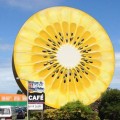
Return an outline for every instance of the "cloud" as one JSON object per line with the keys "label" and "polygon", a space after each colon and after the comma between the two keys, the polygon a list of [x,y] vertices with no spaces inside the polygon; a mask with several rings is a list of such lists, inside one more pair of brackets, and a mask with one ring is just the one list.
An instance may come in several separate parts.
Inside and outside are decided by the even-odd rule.
{"label": "cloud", "polygon": [[4,62],[4,65],[0,65],[0,74],[1,72],[0,77],[0,83],[1,81],[0,86],[0,93],[17,93],[15,92],[19,89],[17,84],[15,80],[12,72],[12,68],[10,64],[12,64],[7,62],[6,65]]}
{"label": "cloud", "polygon": [[116,63],[116,67],[120,69],[120,52],[116,52],[118,53],[115,53]]}
{"label": "cloud", "polygon": [[58,5],[64,0],[54,0],[56,1],[52,0],[1,0],[3,4],[4,3],[7,4],[11,6],[16,7],[23,9],[30,10],[35,10],[39,8],[39,9],[51,6],[52,5],[53,6]]}
{"label": "cloud", "polygon": [[5,44],[0,44],[0,50],[3,51],[12,50],[12,45],[11,44],[7,44],[3,43]]}
{"label": "cloud", "polygon": [[[116,52],[115,55],[116,63],[114,76],[112,82],[111,81],[111,86],[115,86],[113,87],[117,86],[116,87],[119,86],[120,86],[120,74],[119,76],[120,72],[120,52]],[[119,87],[119,88],[120,88],[120,87]]]}

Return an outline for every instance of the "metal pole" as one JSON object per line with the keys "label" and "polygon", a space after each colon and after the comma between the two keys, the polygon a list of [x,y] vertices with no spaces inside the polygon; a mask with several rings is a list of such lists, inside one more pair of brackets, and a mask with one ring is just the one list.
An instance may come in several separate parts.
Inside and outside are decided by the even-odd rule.
{"label": "metal pole", "polygon": [[[28,85],[27,96],[27,120],[29,120],[29,115],[28,104],[28,93],[29,87]],[[29,82],[28,80],[27,82]]]}
{"label": "metal pole", "polygon": [[43,120],[44,118],[44,113],[45,112],[41,111],[41,119]]}
{"label": "metal pole", "polygon": [[30,110],[28,110],[28,120],[30,120]]}

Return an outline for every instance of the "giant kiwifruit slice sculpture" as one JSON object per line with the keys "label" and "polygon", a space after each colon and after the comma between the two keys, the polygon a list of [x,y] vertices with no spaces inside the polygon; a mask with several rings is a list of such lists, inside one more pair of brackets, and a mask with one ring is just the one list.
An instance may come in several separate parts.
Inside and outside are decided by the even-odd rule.
{"label": "giant kiwifruit slice sculpture", "polygon": [[102,93],[106,90],[110,83],[114,72],[114,53],[112,44],[107,34],[101,25],[93,18],[87,14],[79,10],[67,7],[52,7],[54,8],[49,8],[41,11],[37,13],[28,19],[19,32],[16,39],[14,47],[13,58],[13,68],[15,77],[20,78],[17,81],[22,90],[26,93],[27,89],[27,80],[36,81],[45,81],[45,88],[46,104],[54,108],[58,108],[68,102],[73,101],[80,100],[83,104],[88,105],[92,103],[100,97]]}

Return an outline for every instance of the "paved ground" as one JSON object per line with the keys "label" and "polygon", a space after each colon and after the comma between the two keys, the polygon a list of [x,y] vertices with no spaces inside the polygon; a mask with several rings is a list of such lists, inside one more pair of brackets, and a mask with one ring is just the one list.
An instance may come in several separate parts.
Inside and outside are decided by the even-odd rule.
{"label": "paved ground", "polygon": [[25,119],[16,119],[19,120],[27,120],[27,116]]}
{"label": "paved ground", "polygon": [[28,120],[26,119],[16,119],[19,120]]}

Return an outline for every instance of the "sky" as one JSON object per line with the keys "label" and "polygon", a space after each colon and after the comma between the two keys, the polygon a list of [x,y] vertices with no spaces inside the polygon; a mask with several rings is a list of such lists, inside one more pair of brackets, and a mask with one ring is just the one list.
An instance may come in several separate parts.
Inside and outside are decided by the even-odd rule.
{"label": "sky", "polygon": [[0,93],[16,93],[16,92],[19,88],[16,83],[13,75],[12,68],[12,60],[11,62],[12,56],[13,48],[16,36],[18,32],[26,20],[31,16],[37,12],[41,10],[49,7],[58,6],[67,6],[79,9],[87,13],[96,19],[105,29],[110,37],[111,41],[112,41],[115,52],[116,65],[115,70],[114,76],[111,84],[110,87],[120,89],[120,38],[120,6],[120,0],[0,0],[0,82],[1,80],[0,87]]}

